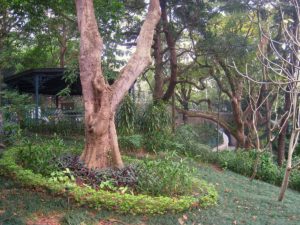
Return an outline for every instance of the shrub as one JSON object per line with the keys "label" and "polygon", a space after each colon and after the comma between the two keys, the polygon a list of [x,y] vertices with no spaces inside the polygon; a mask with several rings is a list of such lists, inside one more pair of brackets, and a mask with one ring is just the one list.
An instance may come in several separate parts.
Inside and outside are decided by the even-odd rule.
{"label": "shrub", "polygon": [[168,110],[167,106],[164,102],[160,101],[162,102],[156,102],[148,105],[144,112],[142,116],[142,118],[139,118],[140,124],[140,130],[144,133],[151,133],[149,134],[158,133],[170,133],[171,128],[170,130],[171,121],[170,114]]}
{"label": "shrub", "polygon": [[22,125],[26,116],[26,113],[34,107],[31,103],[31,98],[29,95],[25,94],[20,94],[16,91],[9,90],[5,90],[0,93],[1,97],[3,98],[4,106],[1,107],[1,111],[3,112],[4,121],[13,121],[18,123],[18,125]]}
{"label": "shrub", "polygon": [[64,144],[62,140],[58,138],[54,138],[54,139],[38,145],[34,144],[30,141],[24,141],[24,143],[18,147],[19,151],[17,160],[23,167],[31,170],[35,173],[39,173],[43,175],[50,175],[54,171],[58,170],[58,167],[55,161],[63,152],[66,146]]}
{"label": "shrub", "polygon": [[136,107],[133,101],[129,95],[127,95],[124,99],[122,103],[117,112],[117,124],[116,122],[118,133],[122,135],[132,135],[136,129]]}
{"label": "shrub", "polygon": [[211,123],[201,123],[203,124],[189,125],[185,125],[179,126],[176,130],[176,138],[181,141],[179,142],[187,143],[190,147],[197,143],[204,145],[210,146],[211,147],[215,147],[217,144],[218,134],[219,136],[219,144],[223,143],[223,138],[221,134],[219,134],[217,130],[215,125]]}
{"label": "shrub", "polygon": [[137,182],[137,178],[134,167],[129,165],[121,169],[116,168],[89,170],[84,164],[84,163],[79,160],[79,156],[73,155],[64,155],[57,161],[57,165],[61,170],[65,170],[69,169],[76,178],[77,182],[80,184],[86,184],[90,186],[95,189],[98,189],[102,186],[106,184],[106,186],[110,185],[110,190],[113,187],[119,188],[120,187],[126,187],[135,188]]}
{"label": "shrub", "polygon": [[166,151],[172,151],[176,150],[178,151],[182,150],[183,146],[183,145],[175,141],[174,137],[170,133],[158,132],[151,132],[144,134],[144,140],[143,144],[146,150],[153,152]]}
{"label": "shrub", "polygon": [[130,150],[136,150],[142,148],[143,142],[143,137],[144,136],[135,134],[136,135],[126,136],[122,136],[118,138],[119,146],[120,144],[121,149]]}
{"label": "shrub", "polygon": [[[278,177],[280,177],[281,179],[280,172],[281,174],[280,169],[274,162],[273,155],[269,152],[264,152],[260,157],[260,165],[258,169],[257,178],[258,179],[269,182],[269,183],[274,184],[278,184]],[[282,179],[280,182],[281,183]]]}
{"label": "shrub", "polygon": [[194,182],[193,178],[195,177],[194,171],[189,167],[186,164],[183,160],[175,161],[171,159],[171,155],[167,155],[160,159],[152,160],[145,159],[138,164],[137,169],[137,178],[138,176],[137,188],[138,192],[152,195],[157,196],[176,196],[180,195],[191,194],[193,187]]}
{"label": "shrub", "polygon": [[198,136],[193,127],[189,125],[185,125],[178,127],[176,130],[175,138],[177,142],[181,144],[181,149],[177,149],[183,154],[190,157],[196,157],[201,159],[205,161],[209,160],[209,156],[214,156],[212,152],[210,147],[206,145],[201,143],[198,138]]}
{"label": "shrub", "polygon": [[[260,154],[256,177],[254,178],[273,184],[277,185],[281,185],[284,175],[285,169],[285,165],[282,167],[277,166],[274,160],[272,153],[268,152],[259,153],[254,149],[252,150],[239,150],[235,152],[233,151],[227,151],[216,153],[211,152],[208,161],[211,163],[216,163],[225,169],[228,169],[234,172],[250,177],[253,173],[254,166],[257,154]],[[293,170],[290,177],[289,187],[295,190],[300,191],[300,170]],[[214,157],[210,156],[214,154]]]}
{"label": "shrub", "polygon": [[37,122],[35,119],[27,118],[24,123],[24,127],[29,131],[34,133],[51,134],[55,134],[66,137],[76,135],[83,135],[84,133],[84,123],[81,121],[76,121],[73,119],[62,119],[58,122],[54,121],[46,122],[41,120]]}
{"label": "shrub", "polygon": [[19,148],[12,148],[4,153],[3,158],[0,159],[0,174],[4,174],[15,177],[18,181],[24,183],[22,184],[38,187],[43,187],[57,193],[61,193],[65,192],[68,186],[68,194],[81,204],[88,204],[90,207],[111,209],[121,213],[144,214],[160,214],[168,212],[179,212],[184,211],[196,206],[206,207],[208,206],[215,205],[217,200],[217,193],[213,186],[206,184],[203,180],[201,188],[201,195],[197,197],[191,196],[182,196],[177,198],[163,197],[153,197],[146,195],[137,195],[115,192],[110,192],[103,190],[98,190],[98,191],[87,186],[83,187],[78,187],[71,183],[61,183],[57,181],[46,178],[39,174],[35,174],[30,170],[26,170],[16,164],[17,153],[19,152]]}
{"label": "shrub", "polygon": [[20,136],[21,132],[21,130],[19,124],[15,122],[9,121],[4,121],[3,124],[2,129],[0,132],[0,140],[4,143],[10,145],[16,142]]}

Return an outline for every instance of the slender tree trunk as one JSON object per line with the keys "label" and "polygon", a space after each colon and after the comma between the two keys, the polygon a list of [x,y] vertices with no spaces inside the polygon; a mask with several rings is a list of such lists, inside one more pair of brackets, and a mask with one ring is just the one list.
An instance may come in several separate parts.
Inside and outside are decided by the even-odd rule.
{"label": "slender tree trunk", "polygon": [[[280,123],[281,131],[278,137],[278,144],[277,161],[279,166],[282,166],[285,159],[285,144],[287,132],[288,124],[287,119],[289,115],[287,113],[286,116],[283,117]],[[284,112],[288,112],[289,111],[291,106],[291,102],[290,93],[289,94],[290,89],[288,85],[285,95]]]}
{"label": "slender tree trunk", "polygon": [[67,32],[65,24],[63,24],[62,27],[62,33],[60,37],[58,39],[60,47],[59,57],[60,63],[60,68],[64,68],[65,66],[65,57],[67,49]]}
{"label": "slender tree trunk", "polygon": [[298,142],[299,132],[294,130],[293,129],[291,136],[289,145],[289,149],[287,162],[284,179],[283,179],[281,187],[279,196],[278,201],[282,201],[284,197],[285,192],[288,186],[289,181],[289,177],[292,170],[292,157],[295,147],[296,143]]}
{"label": "slender tree trunk", "polygon": [[173,92],[172,101],[172,132],[175,133],[176,127],[176,116],[175,101],[175,95]]}
{"label": "slender tree trunk", "polygon": [[101,56],[103,45],[99,32],[94,12],[93,0],[76,0],[76,6],[79,30],[80,32],[80,57],[79,61],[80,69],[80,75],[85,112],[85,147],[83,152],[81,158],[89,168],[106,168],[112,166],[123,167],[123,163],[121,157],[117,140],[117,136],[114,119],[115,112],[118,106],[126,94],[137,78],[151,62],[151,58],[150,53],[155,27],[159,20],[160,16],[159,0],[151,0],[150,3],[148,13],[141,29],[137,42],[136,50],[131,57],[126,65],[120,72],[119,78],[110,86],[102,74],[101,61]]}
{"label": "slender tree trunk", "polygon": [[[182,116],[183,122],[184,124],[188,124],[188,115],[185,113],[183,113]],[[187,111],[189,110],[188,103],[189,102],[184,100],[183,105],[184,110]]]}
{"label": "slender tree trunk", "polygon": [[163,59],[161,41],[161,36],[160,29],[161,31],[161,26],[162,25],[158,24],[156,29],[156,33],[154,37],[154,49],[155,69],[154,81],[155,80],[154,86],[153,97],[154,101],[159,100],[163,97],[163,88],[164,84],[163,73]]}
{"label": "slender tree trunk", "polygon": [[67,47],[65,44],[64,46],[60,46],[60,68],[64,68],[65,66],[65,56],[67,48]]}

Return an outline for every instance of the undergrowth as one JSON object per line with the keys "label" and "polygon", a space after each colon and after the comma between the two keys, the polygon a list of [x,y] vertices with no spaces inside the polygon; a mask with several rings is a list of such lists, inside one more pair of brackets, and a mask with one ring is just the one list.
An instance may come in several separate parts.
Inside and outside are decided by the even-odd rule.
{"label": "undergrowth", "polygon": [[59,174],[59,176],[63,176],[63,179],[50,179],[40,174],[35,173],[29,169],[25,169],[16,163],[17,156],[20,150],[17,146],[6,151],[0,161],[0,174],[13,177],[24,185],[26,185],[45,188],[55,193],[63,193],[68,192],[69,196],[73,197],[76,201],[83,205],[88,205],[95,208],[104,208],[117,211],[121,213],[144,214],[159,214],[167,212],[175,212],[184,211],[195,206],[206,207],[216,204],[218,195],[214,187],[201,180],[199,191],[198,189],[199,195],[195,196],[179,196],[175,198],[164,196],[157,196],[155,197],[143,194],[135,195],[131,193],[125,193],[121,191],[117,191],[113,192],[101,189],[97,190],[87,185],[81,186],[76,185],[72,180],[67,178],[68,174],[67,173]]}

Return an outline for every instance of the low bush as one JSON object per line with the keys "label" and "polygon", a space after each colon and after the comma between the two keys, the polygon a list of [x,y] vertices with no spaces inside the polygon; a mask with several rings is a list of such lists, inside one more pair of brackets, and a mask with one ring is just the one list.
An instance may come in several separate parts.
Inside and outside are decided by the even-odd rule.
{"label": "low bush", "polygon": [[176,150],[178,151],[182,150],[183,146],[182,144],[178,143],[172,135],[173,134],[161,132],[150,132],[145,134],[144,135],[144,140],[143,145],[146,150],[152,152],[168,151],[172,151]]}
{"label": "low bush", "polygon": [[177,128],[176,131],[175,138],[177,142],[181,144],[181,148],[177,149],[178,150],[183,154],[190,157],[194,157],[196,156],[204,161],[207,161],[211,153],[211,147],[202,143],[201,142],[198,138],[198,132],[195,131],[194,127],[193,127],[189,125],[185,125]]}
{"label": "low bush", "polygon": [[182,195],[191,194],[193,190],[195,182],[194,183],[195,175],[194,170],[192,169],[182,160],[174,161],[176,160],[171,159],[172,155],[168,154],[163,157],[155,160],[151,160],[145,159],[139,162],[137,169],[137,178],[138,176],[137,188],[138,192],[148,194],[155,196],[178,196]]}
{"label": "low bush", "polygon": [[200,195],[196,197],[194,196],[182,196],[175,198],[165,197],[161,196],[157,197],[152,197],[148,195],[136,195],[119,192],[111,192],[100,189],[101,190],[95,190],[88,186],[79,187],[70,180],[64,179],[63,183],[55,179],[44,177],[40,174],[34,174],[31,170],[25,169],[17,164],[16,160],[19,152],[19,148],[11,148],[5,152],[0,160],[0,174],[13,177],[23,184],[38,187],[43,187],[57,193],[64,193],[67,191],[68,195],[72,197],[81,204],[86,204],[92,207],[99,208],[107,208],[121,213],[144,214],[161,214],[167,212],[177,212],[184,211],[190,208],[198,206],[205,207],[215,205],[217,200],[217,193],[213,186],[206,184],[203,180],[201,183]]}
{"label": "low bush", "polygon": [[128,150],[136,150],[142,148],[143,144],[143,137],[144,136],[135,134],[136,135],[124,136],[120,136],[118,139],[119,144],[121,149]]}
{"label": "low bush", "polygon": [[[284,176],[285,170],[285,165],[279,167],[274,160],[272,153],[266,151],[259,154],[254,148],[253,150],[224,151],[219,153],[211,152],[206,155],[206,161],[210,163],[215,163],[221,166],[222,168],[231,170],[232,171],[250,177],[253,173],[256,158],[258,153],[259,155],[259,163],[257,169],[257,173],[255,178],[272,184],[280,186]],[[295,190],[300,191],[300,170],[294,170],[292,172],[290,178],[289,187]],[[199,160],[203,161],[203,156],[201,156]]]}
{"label": "low bush", "polygon": [[219,136],[219,144],[223,143],[223,139],[222,134],[218,133],[216,125],[215,125],[211,123],[204,123],[202,124],[189,125],[185,125],[179,126],[176,130],[176,139],[180,142],[192,146],[197,143],[198,144],[200,144],[208,146],[213,147],[217,146],[218,142],[218,134]]}
{"label": "low bush", "polygon": [[171,120],[169,111],[167,105],[162,101],[158,102],[156,102],[148,105],[142,115],[140,115],[139,122],[139,127],[140,131],[146,134],[149,133],[170,133],[171,129]]}
{"label": "low bush", "polygon": [[136,124],[137,109],[135,104],[133,100],[130,95],[127,95],[122,102],[117,112],[116,121],[116,123],[118,134],[123,135],[129,136],[133,134],[134,134],[135,131],[137,127]]}
{"label": "low bush", "polygon": [[174,159],[174,154],[167,153],[162,157],[155,160],[146,159],[142,160],[133,160],[131,164],[121,169],[115,168],[90,170],[80,161],[78,156],[65,155],[58,160],[58,165],[62,172],[70,169],[78,184],[86,184],[97,190],[104,187],[108,190],[117,190],[121,188],[126,188],[127,191],[154,196],[173,196],[173,197],[192,194],[193,191],[200,188],[195,177],[194,170],[189,167],[184,161],[185,160]]}
{"label": "low bush", "polygon": [[25,122],[24,123],[24,129],[28,131],[33,133],[46,134],[57,134],[57,135],[66,137],[70,136],[79,135],[83,135],[84,133],[84,123],[81,121],[76,121],[73,119],[62,119],[58,122],[52,121],[46,122],[42,120],[37,121],[34,119],[27,118]]}
{"label": "low bush", "polygon": [[61,139],[56,137],[49,141],[45,141],[44,143],[34,144],[30,141],[24,140],[22,144],[17,147],[19,149],[17,157],[17,160],[24,168],[32,170],[35,173],[39,173],[43,175],[50,175],[54,171],[59,169],[56,161],[64,151],[66,147]]}
{"label": "low bush", "polygon": [[116,168],[112,168],[99,170],[91,170],[86,167],[83,162],[79,160],[79,156],[73,155],[63,155],[58,161],[57,159],[57,164],[60,170],[65,170],[69,169],[76,178],[76,182],[79,184],[86,184],[97,190],[102,187],[113,190],[122,187],[126,187],[134,189],[137,183],[137,177],[134,166],[129,165],[121,169]]}

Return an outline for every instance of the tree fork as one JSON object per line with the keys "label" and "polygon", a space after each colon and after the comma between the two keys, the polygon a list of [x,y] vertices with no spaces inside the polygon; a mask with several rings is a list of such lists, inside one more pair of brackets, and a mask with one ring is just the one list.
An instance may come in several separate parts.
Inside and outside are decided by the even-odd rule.
{"label": "tree fork", "polygon": [[129,89],[137,78],[146,68],[151,62],[151,47],[155,28],[161,16],[159,0],[151,0],[146,18],[142,26],[137,42],[136,50],[131,57],[126,65],[120,72],[119,77],[111,87],[104,78],[101,66],[101,56],[103,45],[94,12],[93,0],[76,0],[76,7],[79,31],[80,33],[80,56],[79,60],[80,70],[80,76],[85,112],[85,147],[83,152],[81,158],[89,168],[105,168],[112,165],[121,168],[123,165],[119,149],[114,119],[115,111]]}

